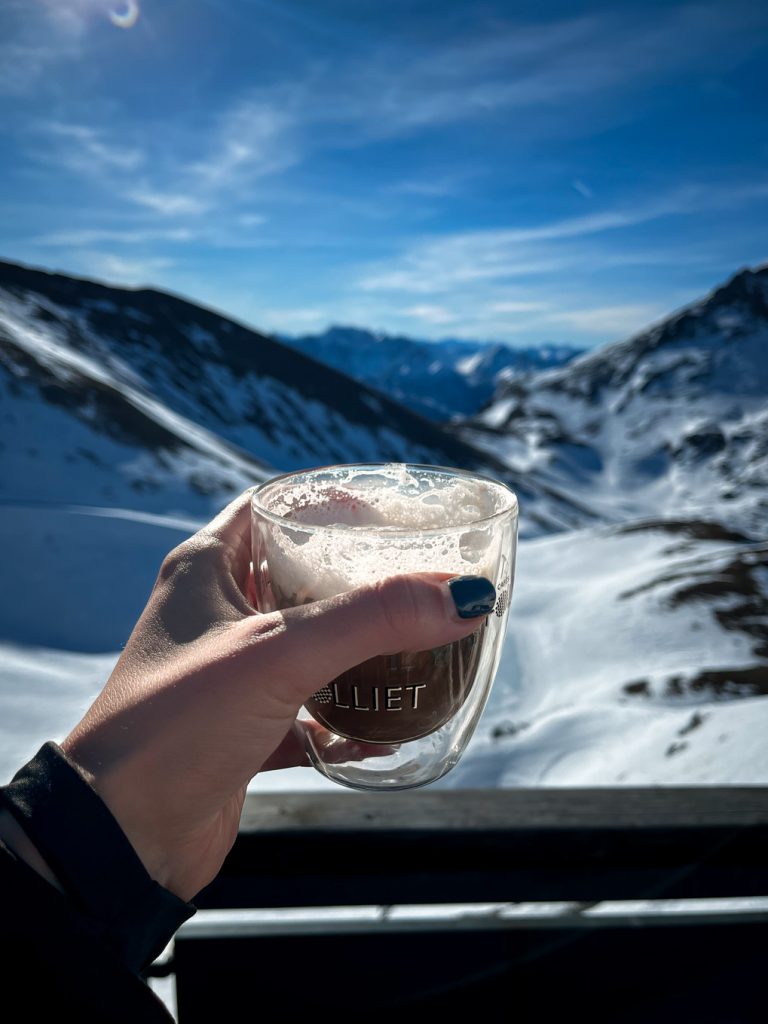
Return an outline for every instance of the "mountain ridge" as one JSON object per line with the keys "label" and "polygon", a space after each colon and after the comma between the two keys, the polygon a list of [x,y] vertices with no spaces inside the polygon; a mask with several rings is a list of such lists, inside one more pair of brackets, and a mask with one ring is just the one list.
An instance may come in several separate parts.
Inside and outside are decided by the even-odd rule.
{"label": "mountain ridge", "polygon": [[728,523],[758,539],[764,533],[768,502],[768,265],[741,271],[706,296],[634,336],[580,356],[564,368],[549,370],[504,384],[481,414],[463,424],[465,438],[495,451],[517,472],[532,470],[565,493],[626,518],[677,514],[702,515]]}
{"label": "mountain ridge", "polygon": [[[528,503],[527,530],[546,531],[592,520],[569,499],[534,476],[515,474],[491,452],[471,447],[456,430],[447,430],[347,376],[237,322],[157,289],[125,289],[2,262],[0,266],[0,377],[5,377],[4,405],[15,401],[19,409],[6,408],[7,433],[16,432],[2,455],[4,492],[39,501],[46,493],[46,478],[39,473],[40,454],[50,442],[53,467],[69,466],[69,473],[59,473],[52,497],[78,504],[86,501],[74,485],[76,477],[94,502],[145,500],[152,511],[179,507],[178,481],[169,483],[175,472],[199,495],[189,497],[195,509],[207,495],[210,505],[270,473],[342,462],[414,462],[450,465],[508,479]],[[100,499],[96,478],[99,465],[112,479]],[[31,447],[25,439],[35,422],[39,436]],[[41,427],[53,408],[59,410],[54,423]],[[82,473],[84,462],[93,464],[94,472]],[[173,505],[161,504],[172,490]],[[35,404],[33,390],[44,404]]]}
{"label": "mountain ridge", "polygon": [[295,337],[280,335],[287,344],[376,388],[385,391],[410,408],[433,420],[444,421],[477,412],[492,396],[500,381],[550,365],[561,365],[583,350],[555,344],[517,348],[498,342],[478,342],[455,339],[429,341],[350,326],[334,325],[321,334],[312,334]]}

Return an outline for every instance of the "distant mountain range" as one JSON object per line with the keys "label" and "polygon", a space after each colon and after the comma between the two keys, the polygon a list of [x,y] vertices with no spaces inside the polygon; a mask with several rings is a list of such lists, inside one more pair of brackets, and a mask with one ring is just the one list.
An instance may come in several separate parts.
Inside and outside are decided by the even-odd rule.
{"label": "distant mountain range", "polygon": [[563,365],[583,351],[569,346],[549,344],[536,347],[516,348],[503,344],[449,339],[432,342],[344,326],[332,326],[323,333],[298,337],[281,336],[281,340],[295,348],[386,394],[411,409],[433,420],[444,421],[471,415],[479,411],[493,396],[500,384],[532,371]]}

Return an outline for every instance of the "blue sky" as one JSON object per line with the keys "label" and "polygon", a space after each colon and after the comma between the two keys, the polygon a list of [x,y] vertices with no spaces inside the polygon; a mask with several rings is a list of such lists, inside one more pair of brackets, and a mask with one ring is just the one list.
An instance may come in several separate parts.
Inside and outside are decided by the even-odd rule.
{"label": "blue sky", "polygon": [[549,340],[591,345],[624,336],[698,296],[740,267],[768,260],[768,4],[761,2],[534,3],[295,0],[1,0],[0,19],[0,256],[124,284],[151,284],[179,292],[267,330],[298,334],[341,322],[428,338],[448,336],[506,340],[520,345]]}

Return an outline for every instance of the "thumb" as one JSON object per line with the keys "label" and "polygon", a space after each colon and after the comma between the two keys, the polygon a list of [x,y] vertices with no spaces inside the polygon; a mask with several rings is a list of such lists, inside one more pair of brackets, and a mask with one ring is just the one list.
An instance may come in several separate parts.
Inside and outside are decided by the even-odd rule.
{"label": "thumb", "polygon": [[[475,630],[484,617],[493,611],[497,599],[492,582],[480,576],[447,577],[443,574],[398,575],[326,600],[243,621],[243,627],[252,629],[252,637],[241,650],[245,663],[251,662],[260,679],[262,692],[296,709],[318,690],[343,672],[374,656],[405,651],[427,650],[457,641]],[[253,681],[253,672],[243,673]]]}

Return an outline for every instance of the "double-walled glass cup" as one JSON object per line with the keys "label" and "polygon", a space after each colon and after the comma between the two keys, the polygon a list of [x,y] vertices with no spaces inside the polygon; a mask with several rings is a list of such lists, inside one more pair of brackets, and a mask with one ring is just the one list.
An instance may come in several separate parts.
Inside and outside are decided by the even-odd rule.
{"label": "double-walled glass cup", "polygon": [[257,608],[266,613],[330,597],[400,573],[425,572],[484,576],[493,582],[498,593],[494,610],[465,639],[434,649],[374,657],[329,681],[303,706],[297,725],[311,761],[329,779],[356,789],[405,789],[430,783],[456,765],[476,726],[486,702],[499,661],[513,583],[517,532],[517,499],[511,490],[497,481],[457,470],[408,464],[363,464],[326,467],[277,477],[255,489],[252,502],[252,552]]}

